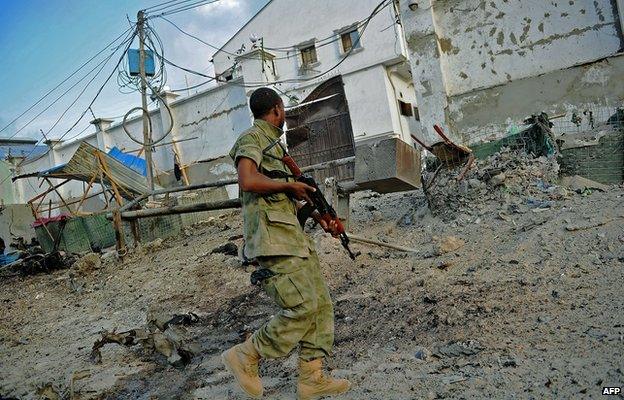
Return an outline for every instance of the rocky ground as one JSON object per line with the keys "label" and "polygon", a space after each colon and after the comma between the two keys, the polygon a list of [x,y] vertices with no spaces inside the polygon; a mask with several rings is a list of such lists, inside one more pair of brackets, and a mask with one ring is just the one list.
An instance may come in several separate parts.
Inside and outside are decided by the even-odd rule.
{"label": "rocky ground", "polygon": [[[557,184],[550,160],[524,160],[520,157],[499,155],[503,159],[477,165],[459,185],[452,180],[456,172],[440,174],[430,188],[428,200],[421,191],[387,195],[364,192],[353,197],[352,232],[359,235],[415,249],[412,254],[355,242],[352,247],[363,254],[352,262],[337,241],[319,232],[312,232],[336,306],[336,347],[329,364],[335,375],[351,378],[355,387],[344,399],[600,398],[603,386],[624,386],[624,291],[624,187],[610,187],[603,192],[575,182],[566,188]],[[188,229],[184,235],[148,245],[130,254],[123,262],[95,257],[69,270],[24,277],[5,274],[0,281],[0,396],[22,399],[56,398],[89,399],[243,399],[219,361],[220,353],[267,320],[276,309],[265,295],[249,283],[249,270],[242,267],[236,257],[211,251],[229,241],[240,245],[241,222],[238,213],[229,213]],[[190,312],[196,313],[200,320],[175,331],[198,352],[185,367],[172,366],[159,354],[139,346],[105,345],[99,365],[90,360],[91,347],[103,330],[120,332],[145,326],[149,316]],[[263,361],[261,369],[268,399],[295,399],[296,354],[284,360]]]}

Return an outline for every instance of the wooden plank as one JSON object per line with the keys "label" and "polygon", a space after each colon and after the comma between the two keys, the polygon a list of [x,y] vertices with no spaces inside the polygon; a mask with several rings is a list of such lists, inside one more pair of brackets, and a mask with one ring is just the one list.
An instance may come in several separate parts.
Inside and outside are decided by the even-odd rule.
{"label": "wooden plank", "polygon": [[125,211],[121,213],[122,219],[133,219],[158,216],[165,215],[180,214],[205,211],[214,210],[219,210],[237,208],[241,208],[241,203],[239,199],[232,199],[230,200],[220,201],[209,203],[202,203],[155,208],[130,211]]}
{"label": "wooden plank", "polygon": [[127,249],[126,251],[125,238],[123,232],[123,228],[121,214],[119,210],[123,205],[123,199],[120,194],[114,179],[112,177],[106,161],[100,152],[95,154],[99,162],[100,169],[109,179],[118,206],[113,212],[113,223],[115,230],[117,254],[122,258],[126,255]]}
{"label": "wooden plank", "polygon": [[[49,188],[43,193],[36,196],[29,200],[29,202],[33,202],[38,199],[45,197],[48,193],[52,192],[55,189]],[[56,186],[58,188],[62,186],[70,181],[70,179],[66,179],[61,183]]]}
{"label": "wooden plank", "polygon": [[93,176],[90,180],[87,187],[84,191],[84,193],[79,203],[76,208],[77,211],[79,211],[87,197],[87,195],[91,189],[94,183],[97,178],[97,174],[95,172]]}
{"label": "wooden plank", "polygon": [[[57,189],[59,187],[52,185],[48,178],[44,178],[53,188],[56,193],[61,201],[67,208],[69,212],[73,215],[75,215],[73,211],[67,204],[66,202],[60,193]],[[59,184],[58,186],[60,186]]]}

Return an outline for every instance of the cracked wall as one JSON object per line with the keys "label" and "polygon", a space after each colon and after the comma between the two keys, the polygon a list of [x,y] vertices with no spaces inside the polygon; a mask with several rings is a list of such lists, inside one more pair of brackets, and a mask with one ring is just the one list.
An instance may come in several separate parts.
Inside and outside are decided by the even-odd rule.
{"label": "cracked wall", "polygon": [[465,142],[473,142],[482,138],[485,131],[504,133],[509,125],[518,124],[526,117],[542,111],[547,112],[550,116],[566,113],[565,120],[569,121],[572,113],[588,109],[592,110],[607,109],[620,105],[624,99],[624,54],[597,62],[556,71],[539,76],[515,80],[507,84],[463,94],[449,98],[449,117],[455,130],[461,133]]}
{"label": "cracked wall", "polygon": [[[548,0],[540,1],[484,0],[417,0],[418,7],[409,7],[415,2],[403,0],[401,4],[402,19],[411,60],[414,83],[422,107],[423,129],[430,133],[432,124],[440,124],[452,134],[467,142],[474,142],[486,132],[504,132],[508,126],[521,123],[525,117],[537,112],[570,113],[588,108],[611,108],[622,104],[624,74],[620,52],[624,47],[621,23],[622,0]],[[424,134],[424,139],[429,142],[440,140],[435,136]]]}

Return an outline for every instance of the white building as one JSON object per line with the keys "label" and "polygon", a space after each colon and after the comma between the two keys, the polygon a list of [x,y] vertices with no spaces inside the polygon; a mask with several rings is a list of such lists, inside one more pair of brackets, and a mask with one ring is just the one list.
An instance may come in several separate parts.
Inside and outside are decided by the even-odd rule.
{"label": "white building", "polygon": [[258,86],[270,86],[282,93],[287,106],[294,107],[289,111],[287,140],[293,154],[305,165],[353,155],[354,145],[358,142],[390,137],[395,137],[412,144],[411,135],[420,133],[415,96],[403,33],[398,20],[398,4],[390,0],[380,4],[380,0],[322,0],[316,1],[272,0],[230,39],[214,56],[213,61],[216,73],[225,81],[224,85],[243,85],[248,95]]}
{"label": "white building", "polygon": [[466,143],[472,143],[493,132],[504,133],[509,126],[520,123],[526,117],[543,111],[552,116],[565,114],[555,122],[565,122],[570,125],[574,115],[583,117],[582,125],[586,128],[594,117],[596,123],[604,122],[613,112],[624,104],[624,37],[622,33],[624,22],[624,0],[495,0],[491,1],[471,0],[401,0],[401,17],[411,59],[419,61],[411,63],[417,98],[420,105],[424,137],[430,142],[437,139],[431,127],[437,122]]}
{"label": "white building", "polygon": [[[397,22],[397,4],[389,1],[366,23],[381,0],[353,0],[304,2],[293,0],[272,0],[232,37],[214,56],[213,62],[221,82],[217,86],[184,98],[167,92],[162,96],[171,109],[174,121],[172,132],[155,151],[153,156],[158,185],[167,186],[173,184],[174,149],[191,183],[197,183],[234,176],[235,172],[227,153],[240,133],[251,125],[252,117],[247,105],[248,96],[258,86],[272,86],[282,93],[287,106],[291,107],[306,101],[311,94],[321,100],[289,111],[289,123],[299,122],[309,127],[302,138],[298,129],[293,137],[300,146],[298,156],[308,156],[303,165],[353,155],[355,142],[393,136],[411,144],[410,134],[419,133],[418,113],[403,34]],[[68,161],[83,140],[107,152],[115,146],[123,151],[137,154],[141,147],[124,133],[121,124],[103,119],[94,122],[95,132],[76,141],[51,144],[51,151],[42,157],[22,164],[18,173],[23,174],[44,170]],[[36,177],[15,181],[16,202],[24,203],[41,191]],[[170,125],[169,117],[161,101],[160,108],[150,111],[154,140],[159,140]],[[86,184],[80,182],[71,182],[58,189],[65,199],[80,197]],[[129,119],[128,128],[136,139],[142,140],[141,118]],[[318,86],[332,94],[330,99],[313,92]],[[230,187],[230,195],[235,196],[237,192]]]}

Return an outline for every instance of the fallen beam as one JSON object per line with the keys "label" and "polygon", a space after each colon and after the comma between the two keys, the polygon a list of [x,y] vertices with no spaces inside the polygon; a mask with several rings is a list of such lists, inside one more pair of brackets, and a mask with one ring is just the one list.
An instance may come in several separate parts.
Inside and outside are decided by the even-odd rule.
{"label": "fallen beam", "polygon": [[235,179],[231,179],[233,180],[228,180],[206,183],[178,187],[168,188],[156,190],[150,193],[142,195],[127,203],[121,208],[121,211],[125,211],[133,207],[150,196],[160,195],[164,194],[208,188],[215,187],[221,187],[233,184],[237,184],[239,182]]}
{"label": "fallen beam", "polygon": [[[181,214],[206,211],[239,208],[243,207],[239,199],[228,200],[208,203],[202,203],[186,205],[181,205],[166,207],[128,211],[121,212],[121,218],[124,220],[130,220],[142,218],[176,214]],[[110,220],[112,216],[107,215]]]}
{"label": "fallen beam", "polygon": [[354,241],[368,244],[372,244],[378,246],[385,247],[400,251],[411,253],[418,253],[418,250],[398,245],[396,245],[375,240],[348,233],[349,238]]}

